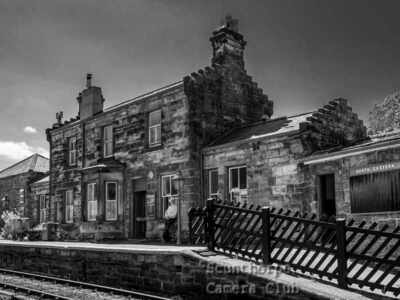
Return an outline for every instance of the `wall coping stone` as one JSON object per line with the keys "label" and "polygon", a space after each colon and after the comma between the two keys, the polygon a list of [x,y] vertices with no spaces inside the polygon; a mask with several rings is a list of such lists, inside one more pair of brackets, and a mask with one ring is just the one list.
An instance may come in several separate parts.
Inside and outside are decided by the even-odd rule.
{"label": "wall coping stone", "polygon": [[190,253],[193,251],[203,251],[207,249],[205,247],[191,246],[158,245],[140,244],[102,244],[83,242],[55,242],[33,241],[20,241],[0,240],[0,247],[4,246],[8,246],[12,247],[16,246],[30,248],[47,248],[65,250],[78,250],[91,251],[110,252],[133,253],[160,254],[165,254]]}

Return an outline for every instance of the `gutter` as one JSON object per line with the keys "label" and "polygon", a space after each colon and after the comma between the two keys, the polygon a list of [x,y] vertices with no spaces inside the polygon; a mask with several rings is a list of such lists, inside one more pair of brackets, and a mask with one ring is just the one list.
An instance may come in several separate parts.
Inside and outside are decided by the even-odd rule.
{"label": "gutter", "polygon": [[281,133],[266,135],[259,137],[243,139],[238,140],[224,143],[221,144],[208,146],[203,148],[203,153],[208,151],[226,147],[234,146],[240,144],[258,142],[264,140],[269,140],[275,138],[279,138],[284,137],[286,138],[292,136],[293,134],[300,133],[300,129],[295,129],[293,130]]}
{"label": "gutter", "polygon": [[344,158],[372,152],[377,151],[391,149],[400,148],[400,139],[390,140],[391,141],[382,142],[381,144],[367,145],[365,146],[361,145],[356,149],[348,149],[326,154],[323,154],[301,160],[305,164],[303,165],[308,165],[320,163],[324,162],[333,161]]}

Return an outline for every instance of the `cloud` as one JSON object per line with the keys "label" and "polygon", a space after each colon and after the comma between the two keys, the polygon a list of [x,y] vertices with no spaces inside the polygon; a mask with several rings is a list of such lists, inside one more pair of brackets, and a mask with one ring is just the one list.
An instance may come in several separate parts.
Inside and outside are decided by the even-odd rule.
{"label": "cloud", "polygon": [[37,129],[33,127],[29,126],[27,126],[24,128],[24,132],[29,134],[33,134],[37,133]]}
{"label": "cloud", "polygon": [[47,150],[41,147],[33,147],[24,142],[2,141],[0,141],[0,156],[16,161],[21,160],[35,153],[38,153],[44,156],[48,157],[49,155]]}

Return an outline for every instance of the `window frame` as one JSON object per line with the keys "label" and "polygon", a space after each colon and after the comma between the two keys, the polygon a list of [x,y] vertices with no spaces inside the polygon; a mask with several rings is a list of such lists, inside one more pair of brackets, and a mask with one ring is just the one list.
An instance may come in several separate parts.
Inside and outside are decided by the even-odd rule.
{"label": "window frame", "polygon": [[[218,175],[219,177],[218,171],[219,170],[215,168],[213,169],[209,169],[208,172],[208,195],[209,197],[218,196],[219,192]],[[212,173],[216,173],[217,179],[217,190],[214,194],[212,191]]]}
{"label": "window frame", "polygon": [[[350,190],[350,213],[354,215],[373,215],[388,214],[399,213],[400,209],[397,208],[393,209],[377,209],[370,206],[366,211],[362,211],[362,207],[357,207],[357,200],[359,200],[360,196],[355,197],[357,192],[355,189],[356,181],[360,181],[363,177],[365,181],[369,181],[368,184],[370,186],[377,185],[382,186],[383,183],[379,184],[379,180],[383,181],[383,178],[377,178],[380,176],[385,176],[391,178],[391,195],[400,193],[399,187],[395,185],[396,187],[392,186],[393,182],[397,182],[400,177],[400,169],[396,169],[380,172],[376,172],[364,174],[360,175],[350,176],[349,180]],[[399,199],[396,197],[385,199],[385,205],[389,206],[388,202],[393,201],[393,199]],[[374,201],[382,200],[382,198],[374,197]],[[372,175],[373,180],[367,178]],[[365,191],[361,191],[361,193],[366,193]],[[400,206],[399,202],[394,204],[396,204]],[[377,187],[376,191],[380,190]],[[379,201],[380,204],[384,201]],[[397,174],[397,178],[393,178],[396,176]],[[385,195],[388,196],[388,194]]]}
{"label": "window frame", "polygon": [[70,137],[68,140],[68,165],[71,166],[76,166],[77,162],[77,139],[74,135],[74,137]]}
{"label": "window frame", "polygon": [[[67,223],[69,224],[74,222],[74,200],[74,194],[72,189],[65,191],[65,223]],[[69,199],[68,198],[69,193],[71,196],[71,198]],[[68,201],[69,200],[70,200],[70,202]],[[70,217],[72,218],[69,218]]]}
{"label": "window frame", "polygon": [[[116,181],[105,181],[105,220],[108,221],[114,221],[118,220],[118,182]],[[115,202],[115,216],[114,218],[110,218],[107,214],[107,207],[110,202]],[[108,185],[110,184],[115,184],[115,199],[112,200],[108,199]]]}
{"label": "window frame", "polygon": [[[47,207],[46,202],[46,195],[44,194],[40,194],[38,195],[39,199],[39,219],[40,223],[42,223],[46,222]],[[42,205],[43,204],[45,205]]]}
{"label": "window frame", "polygon": [[[102,147],[103,145],[103,156],[104,158],[111,157],[114,155],[114,143],[113,130],[113,126],[112,124],[108,124],[110,125],[103,126],[102,130],[103,142]],[[107,128],[111,128],[110,133],[110,138],[106,140],[106,130]],[[111,144],[111,153],[109,154],[106,153],[107,149],[107,145]]]}
{"label": "window frame", "polygon": [[[97,220],[98,212],[98,203],[97,192],[96,187],[97,189],[97,183],[95,182],[88,182],[86,186],[86,201],[87,217],[87,221],[95,221]],[[94,204],[89,202],[94,202],[95,204],[95,209],[92,209],[95,210],[95,213],[93,218],[90,217],[91,215],[91,207],[89,204],[93,205]],[[92,189],[92,194],[93,198],[91,199],[90,200],[89,193],[89,186],[93,186]]]}
{"label": "window frame", "polygon": [[[161,217],[163,217],[166,210],[167,210],[168,206],[168,202],[169,198],[176,197],[180,196],[179,195],[179,186],[175,187],[176,189],[176,194],[174,194],[172,193],[173,187],[173,182],[177,177],[177,175],[175,174],[169,174],[167,175],[162,175],[161,178],[161,197],[162,201],[161,206],[161,213],[162,211]],[[164,180],[166,179],[169,178],[169,193],[164,193]]]}
{"label": "window frame", "polygon": [[[239,196],[239,201],[242,201],[240,192],[242,191],[246,191],[246,195],[248,195],[248,182],[247,169],[247,165],[241,165],[237,166],[233,166],[228,168],[228,193],[229,199],[230,201],[234,201],[234,199],[232,199],[232,176],[231,174],[232,170],[238,170],[237,176],[238,176],[237,180],[238,184]],[[246,188],[241,188],[240,175],[240,169],[242,169],[245,168],[246,170]]]}
{"label": "window frame", "polygon": [[[149,112],[148,115],[148,143],[149,147],[154,147],[162,145],[162,109],[160,108]],[[151,115],[158,112],[160,113],[160,121],[154,125],[151,125]],[[151,134],[153,129],[155,129],[156,135],[156,137],[159,139],[155,139],[155,143],[151,141],[152,134]],[[158,133],[159,136],[157,136]]]}

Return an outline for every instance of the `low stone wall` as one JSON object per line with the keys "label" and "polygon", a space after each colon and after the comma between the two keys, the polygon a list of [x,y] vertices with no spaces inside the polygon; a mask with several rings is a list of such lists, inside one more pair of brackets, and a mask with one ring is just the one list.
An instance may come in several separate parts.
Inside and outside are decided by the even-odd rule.
{"label": "low stone wall", "polygon": [[202,248],[136,245],[100,245],[85,243],[68,243],[54,242],[50,243],[40,242],[12,242],[0,241],[0,267],[35,273],[39,273],[116,287],[146,291],[166,296],[180,296],[184,299],[265,299],[266,295],[268,299],[355,299],[344,294],[344,298],[323,296],[315,292],[309,292],[309,287],[319,285],[312,281],[307,288],[303,289],[296,286],[291,278],[280,281],[289,275],[280,275],[276,277],[269,273],[263,272],[262,276],[253,271],[259,270],[245,262],[211,254],[211,256],[200,256],[196,251],[207,251]]}

